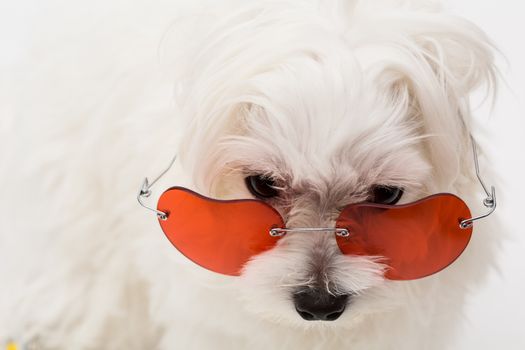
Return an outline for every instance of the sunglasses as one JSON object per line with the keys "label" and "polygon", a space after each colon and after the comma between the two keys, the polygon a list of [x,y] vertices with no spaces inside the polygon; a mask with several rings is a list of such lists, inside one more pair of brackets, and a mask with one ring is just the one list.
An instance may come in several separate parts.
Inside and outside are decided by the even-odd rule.
{"label": "sunglasses", "polygon": [[334,227],[314,228],[286,228],[284,220],[277,210],[262,200],[252,199],[219,200],[204,196],[187,188],[175,186],[164,191],[160,197],[156,209],[146,206],[142,200],[150,196],[152,186],[170,169],[176,158],[174,157],[168,167],[151,183],[145,179],[136,198],[143,207],[156,213],[161,227],[169,241],[187,258],[206,269],[222,274],[236,276],[240,275],[243,266],[255,256],[271,249],[288,233],[326,232],[333,235],[342,254],[379,257],[388,267],[384,277],[393,280],[410,280],[429,276],[442,270],[454,262],[466,248],[471,237],[474,222],[491,214],[496,208],[495,187],[488,191],[480,176],[475,142],[471,139],[477,177],[487,196],[483,202],[490,212],[473,218],[467,205],[462,199],[451,193],[437,193],[408,204],[390,205],[364,202],[349,204],[341,211]]}

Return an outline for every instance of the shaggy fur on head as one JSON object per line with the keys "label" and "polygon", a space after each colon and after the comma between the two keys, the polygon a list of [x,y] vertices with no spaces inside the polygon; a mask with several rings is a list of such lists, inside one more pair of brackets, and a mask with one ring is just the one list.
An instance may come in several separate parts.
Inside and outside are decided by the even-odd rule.
{"label": "shaggy fur on head", "polygon": [[[0,278],[0,344],[10,338],[22,343],[36,341],[42,349],[445,349],[458,329],[463,302],[487,273],[497,245],[492,216],[476,225],[473,237],[463,256],[440,273],[415,281],[394,282],[383,278],[384,266],[374,257],[341,255],[333,234],[297,232],[284,236],[276,247],[255,257],[244,266],[241,277],[227,277],[209,272],[187,260],[165,239],[154,216],[138,207],[135,198],[142,177],[156,174],[175,152],[179,157],[175,167],[153,189],[158,196],[167,186],[182,185],[214,198],[252,198],[243,178],[261,174],[274,180],[282,195],[268,202],[282,214],[287,227],[332,227],[343,206],[367,200],[374,184],[404,187],[403,204],[438,192],[452,192],[465,200],[473,213],[483,212],[482,191],[475,177],[469,134],[475,134],[468,94],[485,83],[492,92],[495,83],[492,49],[485,35],[473,24],[442,12],[433,1],[344,0],[222,1],[220,6],[204,8],[171,24],[161,44],[162,73],[156,72],[154,51],[161,31],[129,32],[117,29],[151,24],[174,15],[175,9],[161,14],[137,5],[135,14],[103,17],[113,35],[109,39],[95,31],[84,35],[79,48],[62,51],[25,75],[10,73],[9,78],[21,87],[17,93],[1,91],[11,102],[5,106],[0,127],[3,194],[0,210]],[[296,289],[309,287],[352,296],[343,315],[334,322],[306,322],[297,313],[291,300]],[[47,52],[53,47],[49,42],[38,49]]]}

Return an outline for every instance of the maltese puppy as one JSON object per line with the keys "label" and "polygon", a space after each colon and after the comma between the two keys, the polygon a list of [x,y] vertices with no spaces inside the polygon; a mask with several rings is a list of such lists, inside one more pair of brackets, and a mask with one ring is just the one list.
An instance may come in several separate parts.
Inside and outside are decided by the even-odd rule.
{"label": "maltese puppy", "polygon": [[[0,174],[7,187],[2,210],[1,244],[3,287],[0,292],[0,343],[27,349],[446,349],[460,328],[463,304],[487,274],[498,242],[491,229],[494,217],[472,220],[495,209],[494,192],[478,180],[474,136],[478,129],[471,115],[468,96],[481,85],[493,91],[495,76],[492,47],[483,32],[470,22],[444,13],[435,2],[394,0],[274,1],[223,2],[175,22],[164,36],[161,53],[169,85],[150,79],[152,68],[120,67],[120,72],[137,71],[114,79],[101,74],[95,78],[112,82],[90,90],[61,109],[35,94],[35,101],[50,118],[7,118],[3,125],[5,169],[19,169]],[[157,179],[140,184],[141,177],[154,178],[175,154],[177,160]],[[480,177],[490,185],[487,160],[480,156]],[[175,105],[169,103],[175,82]],[[40,94],[47,98],[53,94],[44,89]],[[10,131],[21,125],[16,138]],[[28,151],[27,142],[37,146]]]}

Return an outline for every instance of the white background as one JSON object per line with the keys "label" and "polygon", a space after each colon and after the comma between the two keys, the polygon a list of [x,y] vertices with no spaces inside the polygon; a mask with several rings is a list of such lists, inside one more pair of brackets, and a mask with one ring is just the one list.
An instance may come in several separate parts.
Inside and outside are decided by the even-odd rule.
{"label": "white background", "polygon": [[[486,285],[469,302],[467,314],[469,320],[457,349],[495,349],[518,350],[525,349],[525,223],[522,219],[525,215],[525,154],[525,87],[525,3],[518,0],[502,0],[498,1],[478,0],[447,0],[447,6],[452,11],[471,20],[480,26],[500,49],[507,59],[498,58],[500,70],[509,87],[501,85],[497,103],[491,117],[488,108],[482,108],[477,111],[477,117],[485,120],[491,131],[490,144],[485,143],[485,149],[492,157],[494,167],[506,182],[504,188],[498,188],[499,207],[497,213],[507,220],[510,233],[500,257],[499,273],[494,272]],[[44,1],[12,1],[0,0],[0,65],[6,65],[28,57],[22,42],[31,35],[31,22]],[[0,76],[0,86],[4,83]]]}
{"label": "white background", "polygon": [[525,349],[525,224],[523,220],[525,213],[525,112],[525,100],[525,2],[513,0],[490,1],[484,0],[447,0],[448,7],[454,12],[472,21],[482,28],[506,57],[507,62],[500,57],[498,61],[501,72],[508,85],[501,84],[496,106],[491,116],[488,108],[479,108],[477,117],[485,120],[491,131],[490,144],[484,143],[485,149],[492,157],[492,161],[497,172],[505,182],[503,188],[498,188],[499,207],[498,212],[508,223],[509,237],[505,244],[500,258],[499,273],[493,273],[487,286],[482,289],[479,294],[470,300],[467,313],[469,320],[457,349],[494,349],[517,350]]}

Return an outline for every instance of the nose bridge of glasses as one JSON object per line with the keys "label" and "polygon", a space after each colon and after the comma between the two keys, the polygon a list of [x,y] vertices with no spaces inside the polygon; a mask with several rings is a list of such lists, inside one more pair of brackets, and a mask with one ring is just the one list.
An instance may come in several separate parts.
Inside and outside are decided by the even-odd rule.
{"label": "nose bridge of glasses", "polygon": [[348,229],[344,227],[338,227],[336,224],[336,219],[340,214],[340,212],[335,210],[331,212],[324,210],[315,210],[315,209],[306,213],[306,215],[289,218],[285,222],[285,226],[281,227],[274,227],[269,230],[269,234],[273,237],[280,237],[290,233],[312,234],[317,233],[332,234],[334,233],[338,236],[347,237],[351,234]]}
{"label": "nose bridge of glasses", "polygon": [[348,237],[350,233],[346,228],[342,228],[316,227],[297,227],[295,228],[274,228],[270,229],[269,234],[273,237],[279,237],[291,232],[301,232],[306,233],[315,232],[319,232],[336,233],[336,235],[343,237]]}

